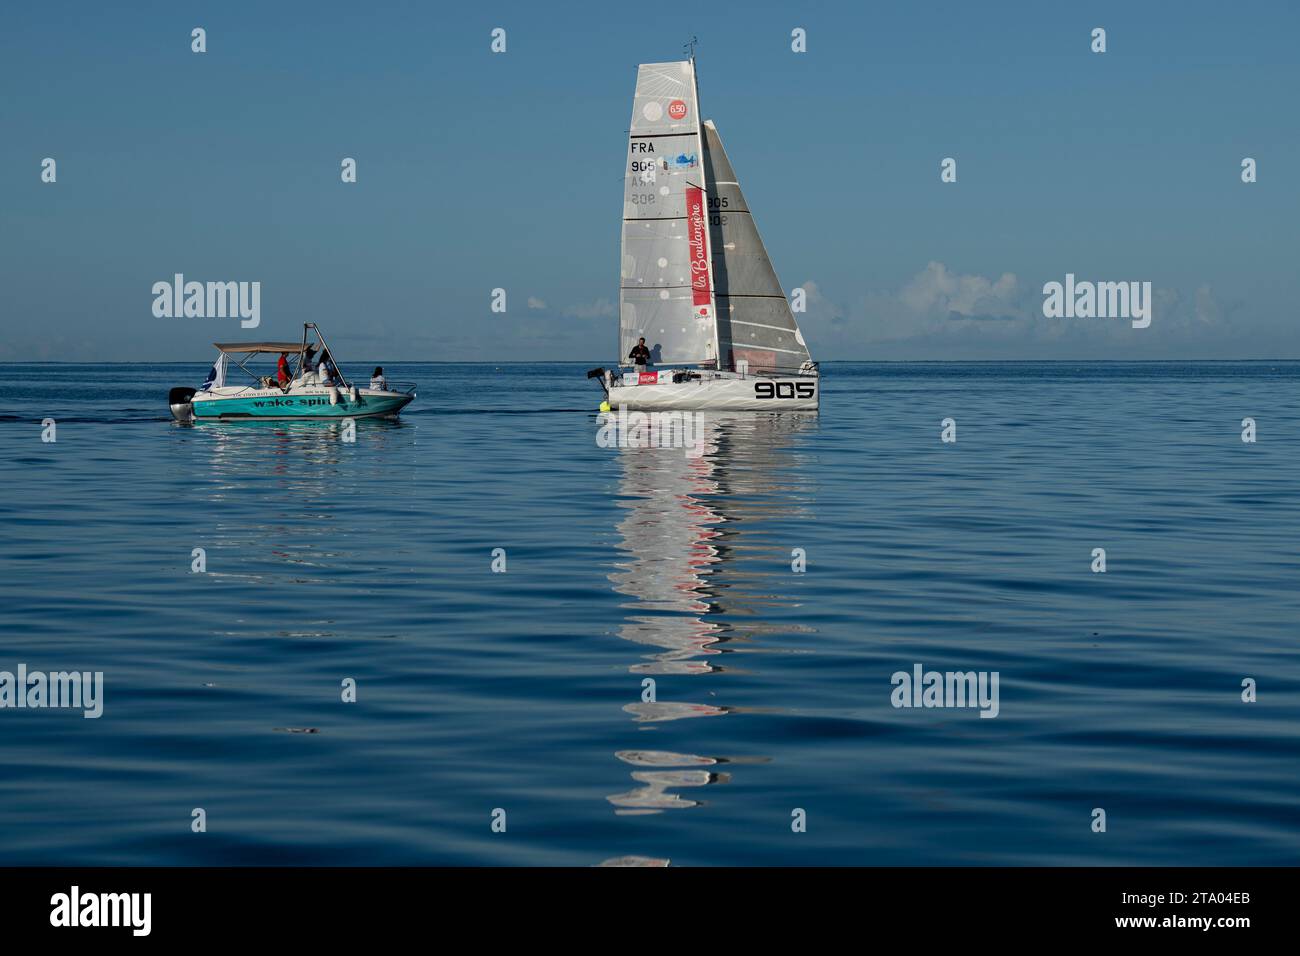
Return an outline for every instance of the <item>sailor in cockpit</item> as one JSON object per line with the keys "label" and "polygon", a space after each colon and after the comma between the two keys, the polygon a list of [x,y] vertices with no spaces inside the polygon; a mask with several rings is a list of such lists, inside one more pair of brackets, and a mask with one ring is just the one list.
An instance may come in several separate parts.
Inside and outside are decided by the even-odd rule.
{"label": "sailor in cockpit", "polygon": [[643,372],[650,361],[651,355],[649,348],[646,346],[645,337],[640,337],[638,342],[631,350],[629,354],[629,358],[638,372]]}

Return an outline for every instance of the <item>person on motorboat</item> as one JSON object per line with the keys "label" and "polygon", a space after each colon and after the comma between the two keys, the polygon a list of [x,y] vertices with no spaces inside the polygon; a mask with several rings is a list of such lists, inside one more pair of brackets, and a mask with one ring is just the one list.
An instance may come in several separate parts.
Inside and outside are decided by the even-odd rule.
{"label": "person on motorboat", "polygon": [[317,377],[319,385],[325,387],[329,395],[331,405],[337,404],[339,400],[339,390],[337,386],[341,378],[329,355],[328,351],[323,349],[317,367]]}
{"label": "person on motorboat", "polygon": [[300,368],[300,375],[303,385],[312,384],[315,379],[316,359],[314,358],[315,350],[315,346],[307,345],[303,353]]}
{"label": "person on motorboat", "polygon": [[643,372],[649,363],[651,355],[650,351],[646,345],[644,337],[640,337],[638,342],[629,353],[629,357],[636,368],[637,372]]}
{"label": "person on motorboat", "polygon": [[279,386],[283,389],[289,385],[291,378],[287,356],[287,353],[281,353],[278,360],[277,367],[277,381]]}
{"label": "person on motorboat", "polygon": [[322,348],[317,367],[317,371],[323,385],[336,380],[341,380],[341,376],[327,348]]}
{"label": "person on motorboat", "polygon": [[382,366],[374,369],[370,383],[370,389],[375,390],[386,391],[388,387]]}

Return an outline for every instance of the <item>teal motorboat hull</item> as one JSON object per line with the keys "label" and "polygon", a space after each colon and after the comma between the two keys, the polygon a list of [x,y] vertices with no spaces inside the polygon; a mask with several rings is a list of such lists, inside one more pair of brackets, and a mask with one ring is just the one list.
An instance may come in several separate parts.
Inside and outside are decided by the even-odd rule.
{"label": "teal motorboat hull", "polygon": [[190,404],[192,420],[198,422],[213,422],[251,420],[329,420],[396,417],[402,409],[413,400],[414,394],[396,393],[360,393],[356,401],[352,401],[345,390],[339,389],[336,402],[332,403],[328,394],[269,394],[208,398],[196,394]]}
{"label": "teal motorboat hull", "polygon": [[[168,393],[168,404],[173,417],[180,422],[277,421],[337,421],[362,418],[395,418],[417,395],[413,384],[387,381],[378,367],[372,380],[377,387],[366,388],[347,382],[333,361],[322,332],[315,323],[304,323],[301,344],[289,340],[242,343],[214,343],[219,353],[201,387],[174,386]],[[247,365],[257,357],[280,355],[273,375],[258,375]],[[227,384],[227,372],[232,361],[254,384]],[[308,343],[312,329],[316,332],[319,348]]]}

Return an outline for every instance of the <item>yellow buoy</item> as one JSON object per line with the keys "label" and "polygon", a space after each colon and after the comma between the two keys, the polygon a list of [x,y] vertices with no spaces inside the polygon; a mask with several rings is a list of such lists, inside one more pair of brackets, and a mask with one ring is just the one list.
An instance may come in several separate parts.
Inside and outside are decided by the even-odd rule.
{"label": "yellow buoy", "polygon": [[607,401],[602,401],[599,407],[599,412],[607,412],[611,411],[611,407]]}

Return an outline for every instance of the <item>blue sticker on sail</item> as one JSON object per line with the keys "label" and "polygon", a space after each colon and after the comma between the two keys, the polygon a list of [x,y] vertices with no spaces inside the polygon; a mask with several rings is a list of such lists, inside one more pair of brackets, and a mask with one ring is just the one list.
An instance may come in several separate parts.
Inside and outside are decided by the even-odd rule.
{"label": "blue sticker on sail", "polygon": [[660,160],[663,171],[685,170],[694,168],[698,165],[697,155],[681,153],[675,156],[663,158]]}

